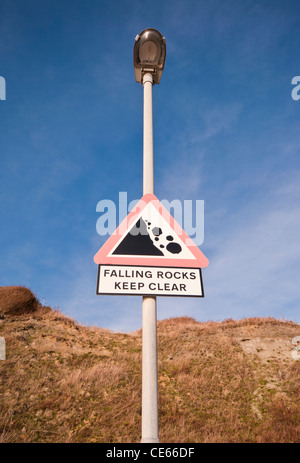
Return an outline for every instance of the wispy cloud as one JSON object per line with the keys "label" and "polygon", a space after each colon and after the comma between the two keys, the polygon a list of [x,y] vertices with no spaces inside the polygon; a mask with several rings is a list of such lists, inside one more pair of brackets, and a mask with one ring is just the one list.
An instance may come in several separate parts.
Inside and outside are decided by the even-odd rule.
{"label": "wispy cloud", "polygon": [[[227,105],[218,105],[212,108],[207,108],[200,112],[198,109],[193,118],[190,115],[184,128],[175,132],[171,140],[163,143],[159,154],[163,153],[169,157],[170,161],[170,165],[164,169],[164,173],[160,176],[158,185],[159,193],[168,197],[187,199],[197,197],[204,178],[203,164],[204,156],[208,155],[207,143],[235,127],[242,111],[242,105],[238,103],[234,103]],[[183,100],[179,106],[184,106]],[[188,110],[189,115],[191,111]]]}
{"label": "wispy cloud", "polygon": [[289,308],[289,314],[293,313],[298,321],[300,312],[295,301],[300,301],[299,278],[300,243],[299,239],[300,221],[299,209],[300,191],[298,180],[294,177],[291,182],[284,182],[266,199],[247,215],[247,209],[240,212],[238,220],[235,220],[233,226],[224,233],[220,230],[216,236],[210,236],[209,241],[214,247],[214,255],[210,260],[210,266],[204,271],[206,299],[203,305],[207,315],[217,318],[225,318],[235,316],[268,315],[283,316]]}

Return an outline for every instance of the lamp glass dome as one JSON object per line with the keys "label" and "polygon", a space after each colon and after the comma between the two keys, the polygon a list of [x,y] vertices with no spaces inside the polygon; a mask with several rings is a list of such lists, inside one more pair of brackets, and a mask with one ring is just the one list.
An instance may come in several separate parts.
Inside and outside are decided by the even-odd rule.
{"label": "lamp glass dome", "polygon": [[156,61],[157,54],[158,50],[156,43],[151,40],[145,40],[141,45],[139,49],[139,57],[142,63],[152,63]]}

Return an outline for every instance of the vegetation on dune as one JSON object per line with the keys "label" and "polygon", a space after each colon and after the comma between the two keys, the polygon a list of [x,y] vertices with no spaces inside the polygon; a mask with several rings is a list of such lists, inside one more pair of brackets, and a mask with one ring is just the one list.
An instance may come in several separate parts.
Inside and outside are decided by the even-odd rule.
{"label": "vegetation on dune", "polygon": [[[116,333],[96,327],[84,327],[59,312],[43,307],[28,288],[10,287],[0,289],[0,335],[6,339],[6,360],[0,362],[0,442],[141,442],[141,353],[142,349],[141,330],[132,334]],[[158,321],[158,360],[160,442],[192,443],[201,442],[300,442],[300,363],[292,358],[292,339],[300,334],[300,326],[292,322],[265,318],[255,318],[201,323],[187,317]]]}

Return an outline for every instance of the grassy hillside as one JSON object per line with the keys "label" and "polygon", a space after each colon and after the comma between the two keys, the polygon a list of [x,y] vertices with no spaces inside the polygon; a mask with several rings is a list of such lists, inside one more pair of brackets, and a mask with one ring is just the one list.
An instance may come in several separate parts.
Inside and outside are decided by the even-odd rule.
{"label": "grassy hillside", "polygon": [[[43,307],[28,289],[15,287],[0,287],[0,336],[5,337],[7,349],[6,360],[0,361],[1,374],[0,379],[0,442],[139,442],[141,437],[141,331],[130,334],[115,333],[101,328],[82,326],[59,312]],[[267,318],[255,318],[233,321],[200,323],[190,318],[182,317],[158,322],[159,396],[160,442],[300,442],[300,362],[292,358],[292,339],[300,334],[300,326],[294,323]]]}

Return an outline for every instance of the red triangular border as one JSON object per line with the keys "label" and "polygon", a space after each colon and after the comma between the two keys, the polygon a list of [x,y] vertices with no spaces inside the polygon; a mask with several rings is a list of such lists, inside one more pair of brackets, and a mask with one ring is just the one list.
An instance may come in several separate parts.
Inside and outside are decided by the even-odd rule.
{"label": "red triangular border", "polygon": [[[145,266],[197,268],[206,268],[209,262],[207,258],[200,250],[186,233],[179,225],[154,194],[145,194],[115,231],[108,239],[94,257],[95,264],[120,265]],[[116,244],[127,234],[139,215],[150,201],[160,214],[189,249],[195,259],[170,259],[167,257],[149,257],[145,256],[141,257],[131,256],[113,255],[109,256],[109,254]]]}

